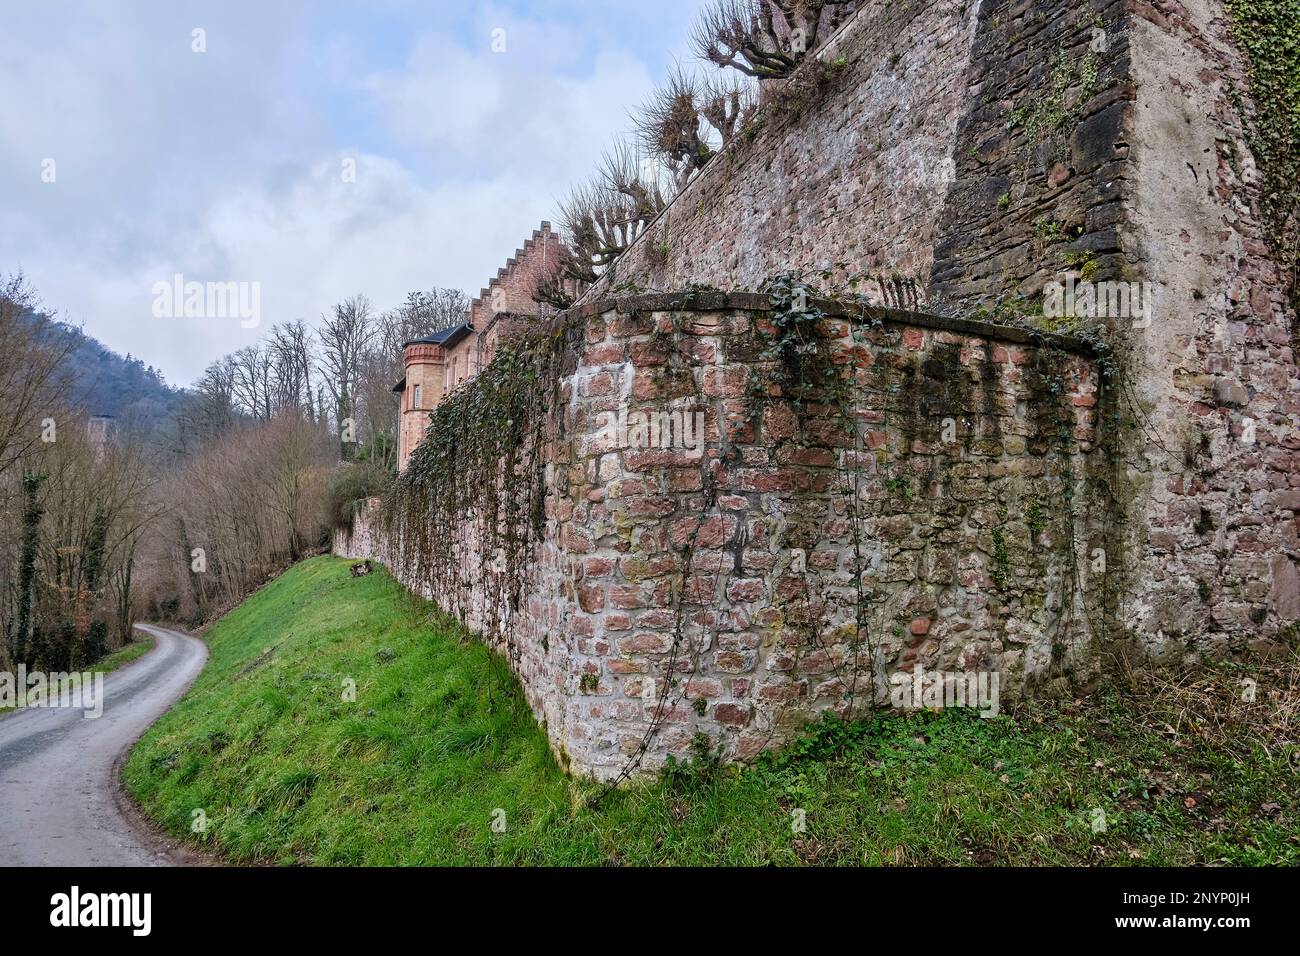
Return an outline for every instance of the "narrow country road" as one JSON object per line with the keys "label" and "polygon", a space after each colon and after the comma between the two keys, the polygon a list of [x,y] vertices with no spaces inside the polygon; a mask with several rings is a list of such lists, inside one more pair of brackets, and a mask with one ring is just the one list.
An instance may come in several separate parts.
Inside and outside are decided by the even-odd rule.
{"label": "narrow country road", "polygon": [[103,716],[86,720],[82,710],[64,707],[24,709],[0,719],[0,866],[138,866],[169,865],[177,859],[123,810],[114,766],[128,747],[183,694],[200,671],[207,657],[207,646],[196,638],[157,626],[136,625],[154,637],[158,645],[141,659],[105,676]]}

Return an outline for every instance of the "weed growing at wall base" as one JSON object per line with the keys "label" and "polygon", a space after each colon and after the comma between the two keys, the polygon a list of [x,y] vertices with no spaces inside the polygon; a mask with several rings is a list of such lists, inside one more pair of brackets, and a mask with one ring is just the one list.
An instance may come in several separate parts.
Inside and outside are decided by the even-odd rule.
{"label": "weed growing at wall base", "polygon": [[931,671],[927,673],[919,661],[912,672],[897,672],[890,675],[891,693],[891,706],[900,709],[939,709],[961,707],[979,710],[981,717],[989,718],[996,717],[1000,711],[999,697],[1000,675],[997,671],[959,672]]}

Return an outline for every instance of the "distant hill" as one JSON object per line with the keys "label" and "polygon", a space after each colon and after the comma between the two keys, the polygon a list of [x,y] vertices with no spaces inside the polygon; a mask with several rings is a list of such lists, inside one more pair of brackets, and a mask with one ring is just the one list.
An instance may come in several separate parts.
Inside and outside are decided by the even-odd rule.
{"label": "distant hill", "polygon": [[55,321],[51,323],[51,332],[73,339],[75,344],[67,366],[73,380],[73,397],[89,415],[111,415],[122,425],[129,423],[151,430],[172,420],[185,399],[185,391],[168,385],[159,371],[128,354],[124,357],[74,326]]}

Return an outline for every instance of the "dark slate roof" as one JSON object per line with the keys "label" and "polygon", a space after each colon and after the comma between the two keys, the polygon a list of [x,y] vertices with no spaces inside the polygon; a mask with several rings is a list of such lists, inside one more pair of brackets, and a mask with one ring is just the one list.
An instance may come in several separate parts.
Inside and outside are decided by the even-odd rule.
{"label": "dark slate roof", "polygon": [[404,392],[406,384],[406,378],[404,375],[393,387],[391,391],[395,393],[400,393]]}
{"label": "dark slate roof", "polygon": [[468,334],[474,331],[473,326],[468,322],[464,322],[459,325],[448,328],[424,337],[403,343],[403,348],[415,344],[432,344],[441,345],[449,348]]}

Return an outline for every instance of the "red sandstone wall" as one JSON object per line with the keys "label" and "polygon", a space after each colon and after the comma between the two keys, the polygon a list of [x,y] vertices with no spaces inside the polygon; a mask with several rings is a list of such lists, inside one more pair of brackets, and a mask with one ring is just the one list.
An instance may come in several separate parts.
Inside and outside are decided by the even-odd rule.
{"label": "red sandstone wall", "polygon": [[[899,315],[861,339],[839,318],[828,327],[860,379],[862,452],[812,413],[813,440],[796,442],[797,415],[756,410],[753,390],[771,379],[749,337],[765,308],[755,299],[583,306],[585,354],[566,386],[569,441],[554,450],[547,530],[507,650],[556,747],[580,771],[614,777],[653,728],[646,767],[687,750],[698,733],[733,757],[779,742],[801,718],[848,702],[845,674],[874,663],[880,699],[879,675],[912,668],[997,669],[1009,685],[1050,675],[1123,637],[1114,622],[1160,654],[1267,641],[1300,615],[1297,536],[1300,387],[1284,278],[1262,235],[1235,96],[1245,67],[1225,31],[1221,3],[988,3],[870,6],[825,54],[845,61],[816,109],[767,120],[753,139],[706,169],[591,296],[593,303],[611,284],[748,286],[790,269],[896,272],[918,278],[922,298],[962,308],[1035,305],[1045,282],[1068,275],[1157,282],[1163,304],[1151,326],[1124,331],[1116,388],[1100,389],[1095,364],[1082,355],[1063,356],[985,325]],[[703,403],[708,441],[702,463],[675,449],[617,449],[596,432],[597,415],[619,409],[683,407]],[[485,616],[473,608],[475,555],[463,555],[472,624]],[[1090,82],[1083,68],[1101,22],[1105,39]],[[841,483],[854,474],[860,519],[851,521]],[[670,658],[677,664],[661,722],[654,721]],[[936,440],[937,423],[960,421],[961,442]],[[871,653],[855,645],[860,606]],[[665,336],[681,346],[677,360],[664,353]],[[687,375],[666,374],[684,356]]]}
{"label": "red sandstone wall", "polygon": [[1268,245],[1259,208],[1260,186],[1239,106],[1248,86],[1246,61],[1231,38],[1221,2],[1136,3],[1131,32],[1137,97],[1128,139],[1132,144],[1132,210],[1123,242],[1160,283],[1164,296],[1154,322],[1133,334],[1133,377],[1145,431],[1133,443],[1135,498],[1132,551],[1136,556],[1126,618],[1156,654],[1179,656],[1191,642],[1216,649],[1273,648],[1272,638],[1300,618],[1300,374],[1296,364],[1296,316],[1287,303],[1288,279],[1275,251]]}
{"label": "red sandstone wall", "polygon": [[[613,286],[754,288],[776,273],[804,270],[813,284],[839,285],[851,273],[887,273],[916,280],[918,300],[933,309],[974,316],[984,310],[1042,319],[1045,284],[1073,280],[1150,283],[1156,301],[1151,322],[1113,315],[1088,323],[1109,328],[1125,388],[1110,408],[1113,508],[1126,519],[1108,546],[1113,622],[1158,656],[1262,645],[1300,619],[1300,372],[1296,366],[1297,321],[1282,256],[1264,241],[1258,181],[1241,108],[1250,102],[1246,60],[1232,39],[1222,0],[1093,0],[987,0],[982,3],[870,4],[820,53],[821,62],[835,65],[822,98],[797,112],[768,108],[754,136],[736,142],[694,180],[589,295],[597,298]],[[866,281],[857,290],[880,297],[878,285]]]}
{"label": "red sandstone wall", "polygon": [[897,274],[917,280],[922,293],[933,264],[939,217],[954,179],[956,129],[971,100],[966,70],[980,4],[949,1],[913,4],[868,0],[857,17],[822,49],[820,60],[835,66],[825,94],[814,103],[785,109],[767,108],[754,136],[741,138],[708,166],[586,297],[594,300],[621,283],[652,290],[675,290],[696,282],[724,288],[753,288],[777,272],[831,270],[838,279],[852,273]]}
{"label": "red sandstone wall", "polygon": [[[757,398],[773,375],[757,337],[770,307],[763,296],[696,301],[658,297],[586,307],[569,318],[581,322],[585,341],[575,372],[563,380],[565,438],[552,449],[545,538],[528,570],[524,604],[492,639],[511,659],[558,752],[579,772],[614,778],[650,733],[649,750],[636,769],[653,769],[670,753],[685,757],[699,734],[729,757],[746,758],[782,740],[821,711],[886,700],[888,675],[915,668],[998,672],[1005,693],[1085,660],[1091,634],[1085,595],[1092,551],[1105,537],[1088,493],[1098,385],[1094,362],[1084,355],[1046,349],[984,325],[897,313],[878,326],[844,315],[824,322],[838,361],[853,364],[857,379],[852,427],[814,402],[802,417],[787,403]],[[673,410],[700,412],[705,428],[700,448],[630,447],[602,415]],[[472,533],[455,546],[463,591],[434,596],[480,629],[490,617]],[[418,568],[400,569],[418,589]]]}

